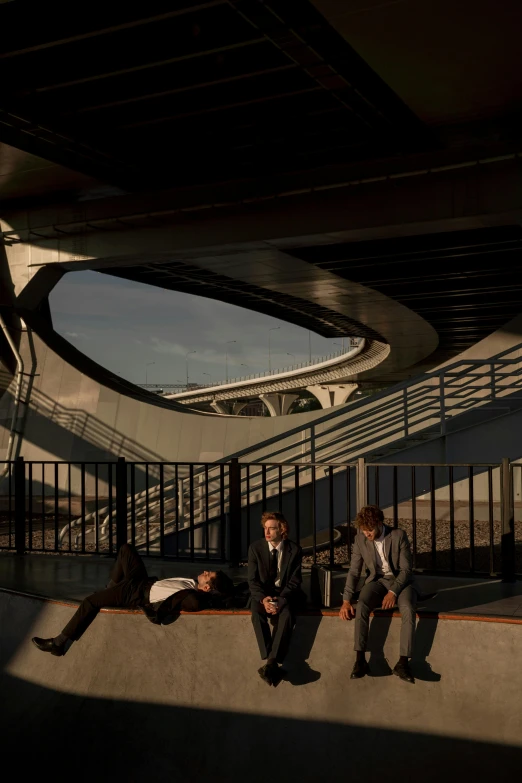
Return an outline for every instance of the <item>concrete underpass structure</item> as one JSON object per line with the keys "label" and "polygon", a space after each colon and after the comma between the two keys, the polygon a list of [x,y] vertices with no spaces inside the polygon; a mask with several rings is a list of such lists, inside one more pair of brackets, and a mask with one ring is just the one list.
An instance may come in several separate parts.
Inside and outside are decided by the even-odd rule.
{"label": "concrete underpass structure", "polygon": [[[152,0],[144,5],[107,3],[67,13],[48,4],[0,3],[0,354],[0,520],[1,730],[6,764],[35,778],[47,776],[77,780],[242,781],[256,783],[348,777],[371,783],[391,778],[437,783],[442,779],[512,782],[522,766],[521,633],[520,549],[522,385],[522,176],[520,0],[441,0],[429,3],[328,0],[178,0],[170,5]],[[349,680],[354,627],[312,601],[297,621],[287,680],[270,689],[257,677],[258,658],[250,619],[243,610],[182,616],[168,626],[153,626],[139,613],[104,611],[62,659],[40,653],[29,639],[59,632],[75,601],[105,582],[107,558],[129,536],[150,555],[151,573],[171,576],[173,558],[192,575],[210,562],[233,562],[236,581],[263,509],[282,508],[303,546],[331,555],[329,569],[305,574],[331,573],[334,608],[350,555],[350,524],[358,507],[370,499],[383,506],[387,517],[426,534],[415,566],[425,591],[441,590],[431,605],[419,605],[413,686],[387,675],[397,653],[400,621],[390,615],[373,618],[369,635],[373,677]],[[163,397],[127,382],[82,354],[54,330],[48,296],[64,275],[86,270],[230,303],[332,338],[357,340],[357,351],[299,371]],[[286,415],[303,387],[316,396],[323,409]],[[249,395],[260,396],[272,416],[237,416]],[[453,576],[427,576],[445,556]],[[346,558],[333,563],[343,528]],[[455,575],[455,538],[458,556],[470,578]],[[435,551],[443,527],[452,543]],[[377,387],[379,393],[361,399],[352,392]],[[477,551],[486,580],[476,578],[475,540]]]}

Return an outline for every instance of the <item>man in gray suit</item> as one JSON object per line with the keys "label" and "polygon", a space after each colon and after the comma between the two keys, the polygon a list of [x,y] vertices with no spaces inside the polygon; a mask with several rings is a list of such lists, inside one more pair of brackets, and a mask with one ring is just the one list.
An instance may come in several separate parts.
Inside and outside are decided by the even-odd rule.
{"label": "man in gray suit", "polygon": [[[372,610],[379,607],[390,610],[397,605],[401,614],[402,622],[400,641],[400,657],[392,672],[407,682],[415,683],[407,660],[411,658],[415,632],[417,593],[412,581],[412,569],[410,545],[405,531],[385,526],[383,511],[376,506],[364,506],[358,513],[355,523],[359,530],[353,545],[351,563],[346,582],[340,616],[344,620],[350,620],[355,616],[355,643],[356,659],[351,675],[352,680],[360,678],[371,672],[365,657],[369,627],[369,617]],[[356,609],[352,604],[352,598],[357,589],[363,566],[368,570],[365,583],[360,592]]]}

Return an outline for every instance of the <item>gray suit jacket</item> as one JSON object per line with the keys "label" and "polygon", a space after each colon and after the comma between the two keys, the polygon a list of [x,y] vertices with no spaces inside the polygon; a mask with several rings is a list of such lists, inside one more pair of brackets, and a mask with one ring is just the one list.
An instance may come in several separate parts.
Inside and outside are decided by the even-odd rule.
{"label": "gray suit jacket", "polygon": [[[393,573],[393,579],[389,588],[398,596],[402,589],[412,582],[412,565],[410,545],[406,532],[400,529],[391,528],[385,525],[384,527],[385,537],[384,541],[385,553]],[[374,543],[367,540],[362,532],[357,532],[352,550],[351,562],[342,599],[350,601],[357,588],[363,566],[367,568],[367,577],[364,584],[377,579],[377,567]]]}

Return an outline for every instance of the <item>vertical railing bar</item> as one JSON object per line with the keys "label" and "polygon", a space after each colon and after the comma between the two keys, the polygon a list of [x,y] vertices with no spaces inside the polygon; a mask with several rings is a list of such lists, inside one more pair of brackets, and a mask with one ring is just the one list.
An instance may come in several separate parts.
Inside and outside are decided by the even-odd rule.
{"label": "vertical railing bar", "polygon": [[113,554],[113,512],[112,508],[113,486],[113,477],[112,473],[113,463],[108,463],[107,466],[108,495],[109,519],[108,523],[109,541],[109,550],[110,554]]}
{"label": "vertical railing bar", "polygon": [[329,546],[330,554],[330,567],[333,567],[334,563],[334,487],[334,470],[333,466],[329,466],[329,527],[330,547]]}
{"label": "vertical railing bar", "polygon": [[436,540],[436,520],[435,497],[435,485],[434,476],[435,470],[434,466],[430,466],[430,495],[431,539],[432,561],[432,569],[436,568],[437,555],[436,548],[437,543]]}
{"label": "vertical railing bar", "polygon": [[210,555],[210,543],[209,500],[209,465],[205,464],[204,472],[205,474],[205,517],[206,521],[205,528],[205,555],[208,562]]}
{"label": "vertical railing bar", "polygon": [[348,563],[352,562],[351,561],[351,493],[351,466],[347,466],[346,471],[346,489],[347,519],[347,534],[348,556]]}
{"label": "vertical railing bar", "polygon": [[149,464],[148,461],[145,465],[145,528],[146,548],[146,552],[147,556],[149,555],[150,545],[150,535],[149,524],[150,520],[149,497]]}
{"label": "vertical railing bar", "polygon": [[[251,533],[250,529],[251,525],[251,514],[250,491],[250,463],[247,463],[245,467],[246,467],[246,538],[245,536],[246,544],[247,553],[250,546],[250,537]],[[299,539],[297,537],[297,543],[299,543]]]}
{"label": "vertical railing bar", "polygon": [[398,528],[398,470],[396,464],[393,467],[393,524],[394,528]]}
{"label": "vertical railing bar", "polygon": [[224,466],[223,462],[220,466],[220,499],[221,521],[221,533],[220,537],[221,549],[221,560],[226,560],[226,527],[225,504],[225,479]]}
{"label": "vertical railing bar", "polygon": [[279,509],[282,513],[283,509],[282,505],[283,499],[283,477],[282,472],[283,470],[282,465],[279,465],[278,477],[279,495]]}
{"label": "vertical railing bar", "polygon": [[[160,498],[160,518],[159,522],[160,526],[160,557],[164,557],[164,463],[160,463],[159,470]],[[131,520],[131,526],[133,531],[134,527],[133,520]]]}
{"label": "vertical railing bar", "polygon": [[489,523],[489,548],[490,570],[490,575],[495,576],[494,547],[494,520],[493,497],[493,477],[492,468],[488,466],[488,501]]}
{"label": "vertical railing bar", "polygon": [[262,504],[263,506],[262,511],[266,511],[267,499],[266,474],[267,476],[266,464],[262,464],[262,479],[261,477],[262,484]]}
{"label": "vertical railing bar", "polygon": [[59,542],[58,538],[59,530],[59,524],[58,520],[59,514],[59,497],[58,493],[59,475],[59,466],[56,461],[54,464],[54,499],[55,509],[54,532],[54,551],[57,552],[59,551]]}
{"label": "vertical railing bar", "polygon": [[300,526],[300,476],[299,474],[300,470],[299,465],[296,464],[294,467],[294,482],[295,502],[294,506],[295,516],[295,534],[298,545],[300,545],[301,541]]}
{"label": "vertical railing bar", "polygon": [[136,466],[133,461],[130,465],[130,488],[131,504],[130,502],[131,510],[131,542],[134,547],[136,543],[136,496]]}
{"label": "vertical railing bar", "polygon": [[85,463],[82,462],[80,466],[81,476],[81,500],[80,498],[81,506],[81,549],[82,553],[85,553],[86,538],[86,534],[85,505],[85,472],[86,468]]}
{"label": "vertical railing bar", "polygon": [[[179,483],[178,464],[175,464],[175,485],[176,489],[175,496],[175,514],[176,536],[176,557],[179,558],[179,524],[180,500]],[[183,502],[183,498],[181,496],[181,503]]]}
{"label": "vertical railing bar", "polygon": [[41,492],[41,519],[42,541],[41,549],[45,552],[45,544],[46,538],[45,523],[46,519],[45,512],[45,504],[46,500],[45,489],[45,464],[46,463],[42,462]]}
{"label": "vertical railing bar", "polygon": [[317,554],[316,550],[317,546],[316,512],[316,466],[312,464],[311,471],[311,504],[312,518],[313,540],[313,563],[316,564],[317,560]]}
{"label": "vertical railing bar", "polygon": [[469,535],[470,539],[469,556],[469,569],[471,573],[475,573],[475,545],[474,504],[474,479],[473,466],[468,466],[468,500],[469,522]]}
{"label": "vertical railing bar", "polygon": [[95,505],[94,528],[94,544],[96,553],[99,553],[99,466],[97,461],[94,466],[95,495]]}
{"label": "vertical railing bar", "polygon": [[12,477],[13,463],[9,461],[8,468],[8,511],[9,525],[8,548],[11,549],[12,547],[12,541],[13,523],[12,525],[13,511],[12,488],[13,481]]}
{"label": "vertical railing bar", "polygon": [[450,569],[454,573],[456,565],[455,560],[456,556],[455,551],[455,525],[454,502],[454,477],[453,466],[449,466],[449,500],[450,506],[449,510],[450,532]]}
{"label": "vertical railing bar", "polygon": [[72,475],[71,464],[69,461],[68,466],[68,515],[69,519],[68,532],[68,551],[71,552],[72,550],[72,485]]}
{"label": "vertical railing bar", "polygon": [[33,548],[32,544],[33,538],[33,463],[29,461],[28,468],[28,550],[32,552]]}
{"label": "vertical railing bar", "polygon": [[190,548],[190,555],[191,561],[193,561],[195,549],[194,544],[194,468],[193,464],[190,464],[189,469],[189,522],[190,528],[189,532]]}
{"label": "vertical railing bar", "polygon": [[415,570],[417,561],[417,526],[416,503],[416,469],[413,464],[412,469],[411,484],[412,482],[412,518],[412,566]]}

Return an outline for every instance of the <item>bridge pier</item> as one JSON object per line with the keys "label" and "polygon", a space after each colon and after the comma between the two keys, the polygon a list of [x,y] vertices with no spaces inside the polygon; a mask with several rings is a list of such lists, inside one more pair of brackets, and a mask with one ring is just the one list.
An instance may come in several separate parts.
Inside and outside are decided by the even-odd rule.
{"label": "bridge pier", "polygon": [[295,394],[281,393],[267,393],[263,394],[260,394],[259,397],[267,407],[272,417],[286,415],[289,411],[292,404],[298,399],[299,395]]}
{"label": "bridge pier", "polygon": [[312,385],[306,387],[307,391],[311,392],[319,401],[323,409],[336,406],[345,403],[359,386],[355,383],[349,383],[347,384]]}
{"label": "bridge pier", "polygon": [[227,415],[238,415],[248,403],[248,401],[237,401],[232,403],[224,400],[215,400],[210,403],[210,407],[217,413]]}

